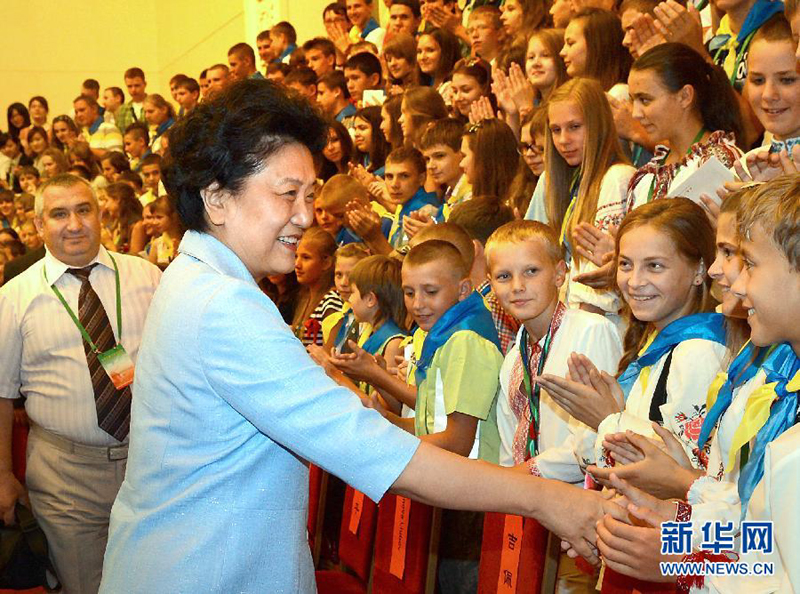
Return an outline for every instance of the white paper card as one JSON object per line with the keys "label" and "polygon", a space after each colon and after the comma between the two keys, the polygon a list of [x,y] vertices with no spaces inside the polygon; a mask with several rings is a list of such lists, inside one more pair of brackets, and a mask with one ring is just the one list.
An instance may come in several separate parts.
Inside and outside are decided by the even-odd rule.
{"label": "white paper card", "polygon": [[676,187],[670,190],[668,197],[685,197],[692,200],[702,206],[701,194],[706,194],[718,204],[722,203],[716,192],[725,182],[735,181],[735,174],[723,165],[719,159],[713,156]]}

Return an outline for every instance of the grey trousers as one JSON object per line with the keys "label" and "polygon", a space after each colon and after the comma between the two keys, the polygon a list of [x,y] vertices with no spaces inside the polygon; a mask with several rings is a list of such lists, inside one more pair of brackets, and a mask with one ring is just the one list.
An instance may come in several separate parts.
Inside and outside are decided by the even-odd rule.
{"label": "grey trousers", "polygon": [[48,540],[50,554],[66,594],[93,594],[98,591],[102,574],[103,559],[107,541],[111,508],[124,477],[127,457],[127,445],[114,448],[97,448],[77,445],[35,426],[31,430],[28,443],[26,481],[33,511]]}

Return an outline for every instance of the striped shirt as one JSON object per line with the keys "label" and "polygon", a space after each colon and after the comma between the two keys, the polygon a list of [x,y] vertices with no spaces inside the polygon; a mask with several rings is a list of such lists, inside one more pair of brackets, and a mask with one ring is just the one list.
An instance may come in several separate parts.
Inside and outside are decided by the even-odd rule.
{"label": "striped shirt", "polygon": [[[44,258],[0,288],[0,387],[0,397],[14,399],[21,394],[27,398],[26,409],[31,420],[42,427],[77,443],[96,446],[114,445],[119,443],[98,426],[94,395],[80,332],[50,287],[55,284],[77,316],[81,280],[67,272],[68,266],[58,260],[48,251]],[[122,338],[118,336],[114,266],[107,251],[102,246],[94,262],[100,263],[91,271],[90,282],[103,304],[117,339],[135,362],[149,304],[161,276],[159,269],[141,258],[119,254],[113,255],[120,272],[122,315]]]}
{"label": "striped shirt", "polygon": [[323,336],[322,323],[328,316],[337,312],[341,312],[344,306],[344,302],[339,294],[334,288],[325,293],[320,301],[308,318],[298,327],[294,328],[295,334],[301,341],[304,346],[315,344],[319,346],[323,346]]}
{"label": "striped shirt", "polygon": [[100,116],[90,127],[83,127],[83,134],[84,137],[92,149],[97,149],[111,151],[122,151],[123,145],[122,132],[113,124],[104,122]]}

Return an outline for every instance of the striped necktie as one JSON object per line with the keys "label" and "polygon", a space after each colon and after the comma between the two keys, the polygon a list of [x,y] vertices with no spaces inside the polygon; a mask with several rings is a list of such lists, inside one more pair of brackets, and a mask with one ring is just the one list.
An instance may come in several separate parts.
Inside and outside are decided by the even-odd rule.
{"label": "striped necktie", "polygon": [[[128,436],[130,420],[131,396],[130,386],[117,390],[89,344],[84,340],[84,349],[91,378],[95,399],[99,427],[119,441],[123,441]],[[68,269],[69,273],[80,279],[82,283],[79,295],[79,319],[99,351],[104,352],[114,347],[116,342],[110,322],[103,305],[88,279],[95,264],[79,269]]]}

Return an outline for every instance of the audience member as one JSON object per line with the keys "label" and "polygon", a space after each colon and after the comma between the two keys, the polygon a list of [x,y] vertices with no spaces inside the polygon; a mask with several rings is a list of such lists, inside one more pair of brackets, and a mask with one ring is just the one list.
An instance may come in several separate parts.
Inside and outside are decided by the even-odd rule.
{"label": "audience member", "polygon": [[143,70],[137,67],[132,67],[125,71],[124,76],[124,80],[130,99],[129,101],[120,107],[116,117],[116,125],[121,130],[126,130],[128,126],[135,122],[144,122],[144,101],[147,95],[146,89],[147,84]]}
{"label": "audience member", "polygon": [[106,123],[100,114],[98,102],[92,97],[81,95],[75,99],[73,103],[75,110],[77,124],[81,127],[83,136],[94,154],[98,159],[110,151],[122,151],[122,136],[118,128],[113,124]]}
{"label": "audience member", "polygon": [[356,109],[349,100],[350,96],[345,78],[341,71],[332,71],[319,77],[316,87],[317,91],[316,99],[326,116],[340,122],[350,118],[355,114]]}
{"label": "audience member", "polygon": [[291,55],[297,48],[296,42],[297,38],[296,32],[293,26],[286,21],[282,21],[273,26],[270,31],[271,51],[274,57],[273,61],[288,63]]}
{"label": "audience member", "polygon": [[230,76],[233,82],[248,78],[264,78],[264,75],[257,70],[255,60],[255,53],[250,45],[246,43],[238,43],[231,47],[228,52],[228,62],[230,70]]}
{"label": "audience member", "polygon": [[224,64],[217,64],[208,68],[206,77],[207,83],[206,96],[211,97],[215,94],[220,92],[226,88],[230,82],[229,68]]}
{"label": "audience member", "polygon": [[314,71],[318,78],[320,78],[334,71],[336,63],[336,50],[334,44],[328,39],[324,37],[318,37],[308,41],[302,45],[308,67]]}

